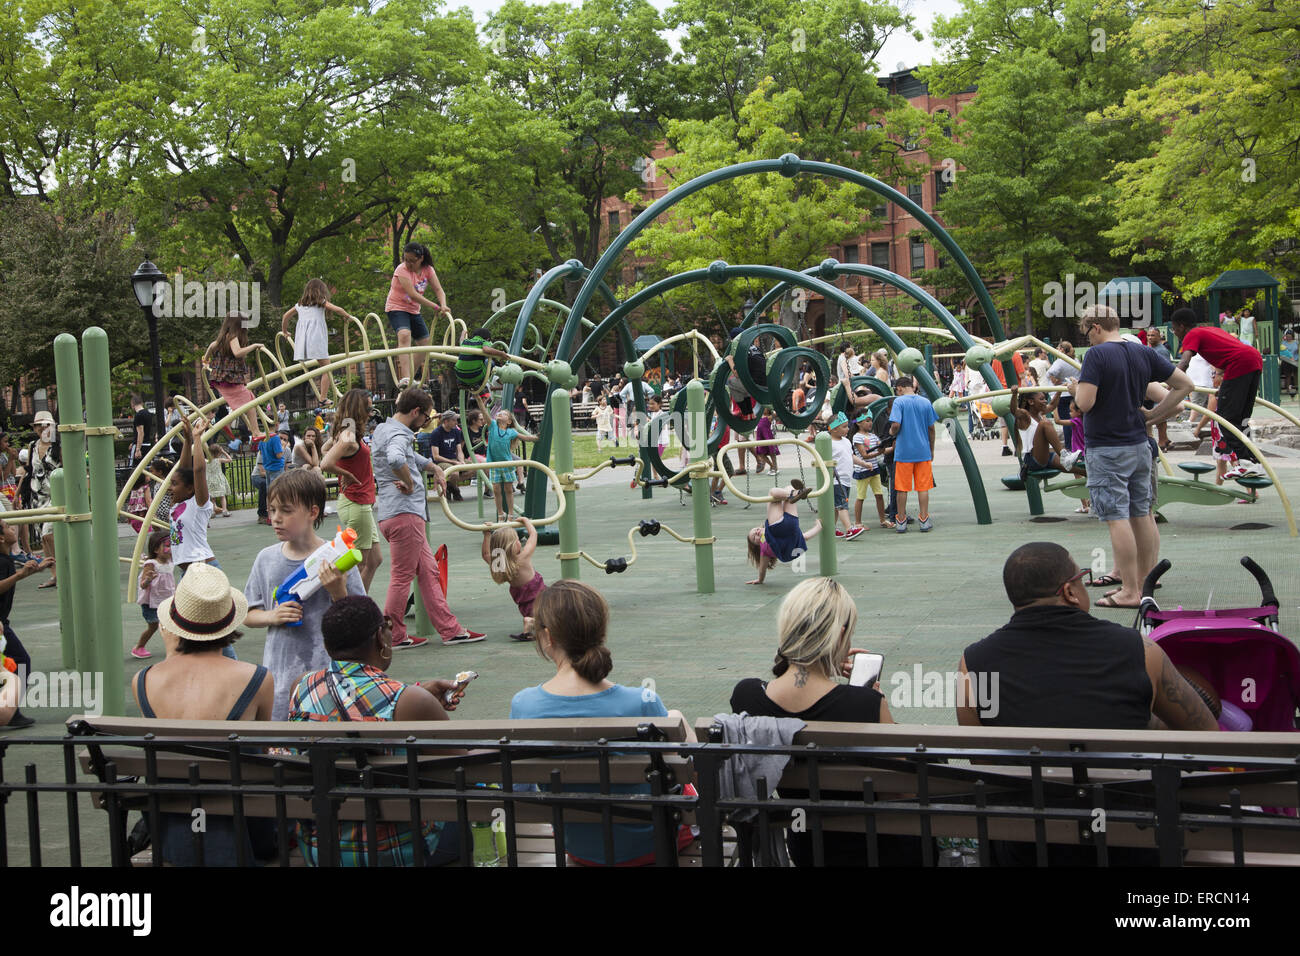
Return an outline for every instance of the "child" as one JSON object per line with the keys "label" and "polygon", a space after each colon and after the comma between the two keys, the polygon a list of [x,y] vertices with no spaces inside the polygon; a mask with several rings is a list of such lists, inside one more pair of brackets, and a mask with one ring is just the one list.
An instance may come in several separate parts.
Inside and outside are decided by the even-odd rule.
{"label": "child", "polygon": [[613,442],[613,411],[604,395],[599,398],[597,409],[594,416],[597,431],[596,442],[598,449],[605,447],[605,442]]}
{"label": "child", "polygon": [[763,584],[767,571],[779,561],[787,563],[807,552],[807,542],[822,530],[820,518],[812,530],[805,534],[801,530],[798,516],[797,501],[808,496],[809,491],[799,479],[792,479],[789,488],[773,488],[767,508],[767,516],[763,527],[751,529],[747,537],[748,560],[758,569],[758,577],[746,584]]}
{"label": "child", "polygon": [[528,533],[528,539],[521,544],[513,526],[483,532],[482,557],[489,565],[492,579],[498,584],[510,583],[509,595],[515,602],[523,618],[523,631],[508,636],[517,641],[533,641],[533,604],[545,588],[543,577],[533,566],[532,560],[538,541],[537,529],[528,517],[520,517]]}
{"label": "child", "polygon": [[206,468],[206,473],[209,496],[220,503],[221,507],[214,509],[214,516],[232,516],[232,512],[229,508],[226,500],[230,493],[230,486],[224,474],[224,462],[234,460],[225,450],[215,443],[210,443],[208,447],[208,460]]}
{"label": "child", "polygon": [[1043,469],[1055,468],[1061,472],[1082,475],[1083,471],[1075,469],[1081,454],[1064,448],[1063,440],[1049,416],[1051,409],[1043,393],[1031,393],[1022,397],[1018,393],[1018,387],[1012,387],[1011,393],[1015,407],[1014,415],[1018,431],[1018,440],[1022,450],[1022,480],[1027,480],[1030,468]]}
{"label": "child", "polygon": [[[486,461],[486,446],[484,432],[484,426],[487,416],[479,401],[479,406],[468,411],[467,415],[465,432],[467,453],[471,456],[470,461]],[[476,470],[474,480],[477,487],[482,489],[481,496],[486,497],[492,494],[484,472]]]}
{"label": "child", "polygon": [[[232,412],[254,401],[254,397],[247,387],[249,372],[244,356],[258,348],[256,343],[250,345],[244,325],[245,317],[237,312],[231,312],[224,320],[217,337],[208,347],[203,356],[203,361],[213,387],[226,402]],[[258,425],[255,407],[251,406],[242,414],[255,444],[265,438]]]}
{"label": "child", "polygon": [[142,612],[146,625],[136,645],[130,652],[133,657],[139,659],[149,659],[152,655],[146,648],[147,642],[158,629],[158,608],[166,598],[174,594],[175,588],[170,537],[168,532],[158,531],[148,536],[148,559],[142,563],[138,584],[138,602],[142,607]]}
{"label": "child", "polygon": [[843,525],[842,529],[836,529],[836,537],[850,540],[859,536],[864,531],[862,527],[852,525],[849,518],[848,498],[853,471],[853,458],[852,445],[848,438],[849,423],[845,414],[841,412],[830,422],[828,430],[832,440],[832,455],[834,463],[833,487],[834,491],[835,520]]}
{"label": "child", "polygon": [[864,529],[861,516],[868,489],[874,493],[880,526],[884,528],[893,527],[886,521],[883,485],[881,479],[882,455],[880,451],[880,440],[873,431],[874,422],[870,416],[863,414],[856,419],[857,433],[852,437],[854,469],[853,476],[856,483],[856,496],[853,525]]}
{"label": "child", "polygon": [[[513,414],[504,409],[496,413],[494,422],[487,427],[487,461],[498,462],[511,460],[510,444],[516,440],[528,443],[537,441],[537,436],[519,431],[514,427]],[[490,473],[497,513],[497,521],[509,520],[513,514],[514,478],[514,468],[492,468]]]}
{"label": "child", "polygon": [[[1228,471],[1237,461],[1237,454],[1226,441],[1219,424],[1208,416],[1202,416],[1201,423],[1195,434],[1199,438],[1203,437],[1204,427],[1208,424],[1212,445],[1212,455],[1216,464],[1216,485],[1223,485]],[[1218,412],[1218,391],[1209,395],[1206,407],[1208,411]],[[1223,383],[1223,370],[1214,368],[1212,382],[1214,389],[1220,388]]]}
{"label": "child", "polygon": [[[327,362],[329,357],[328,330],[325,314],[327,310],[348,319],[353,318],[347,311],[329,302],[329,290],[324,281],[318,278],[313,278],[307,282],[298,303],[282,315],[282,333],[288,336],[288,322],[291,316],[297,316],[293,337],[295,362],[311,361]],[[313,389],[321,401],[327,401],[332,383],[331,373],[327,372],[321,376],[319,389],[313,381]]]}
{"label": "child", "polygon": [[482,355],[460,355],[455,364],[455,374],[458,382],[462,388],[473,391],[483,385],[487,375],[487,363],[484,355],[496,358],[502,362],[509,361],[509,356],[504,352],[491,346],[488,331],[484,326],[471,331],[459,344],[464,348],[476,348],[482,351]]}
{"label": "child", "polygon": [[[756,473],[762,473],[766,466],[774,477],[778,472],[777,462],[778,446],[774,445],[757,446],[754,450],[754,455],[756,462]],[[765,408],[755,430],[755,439],[761,441],[773,441],[775,437],[775,408],[770,406]]]}
{"label": "child", "polygon": [[336,437],[325,443],[321,469],[338,475],[339,485],[338,515],[343,526],[358,533],[354,546],[363,553],[360,571],[363,585],[367,591],[383,559],[378,543],[380,539],[375,512],[377,488],[373,475],[370,447],[367,443],[367,428],[372,407],[372,398],[364,389],[350,389],[341,398],[339,404],[339,430]]}
{"label": "child", "polygon": [[[0,521],[0,539],[3,543],[0,547],[0,620],[5,640],[3,653],[15,661],[22,680],[26,681],[31,669],[31,658],[9,623],[16,584],[27,577],[53,567],[55,558],[47,557],[39,561],[32,560],[17,568],[10,553],[19,538],[15,526]],[[15,709],[5,729],[21,729],[32,726],[36,721]]]}
{"label": "child", "polygon": [[[323,643],[320,620],[332,602],[350,594],[365,594],[357,568],[350,569],[345,576],[330,564],[321,567],[320,576],[322,587],[304,601],[273,602],[276,588],[299,569],[307,558],[325,543],[316,533],[324,514],[326,487],[320,475],[305,469],[293,469],[273,480],[268,492],[269,516],[279,542],[261,550],[255,559],[244,591],[249,604],[246,626],[268,628],[263,663],[274,679],[275,694],[271,720],[287,720],[290,693],[301,674],[326,668],[330,660]],[[301,626],[286,626],[300,620]]]}
{"label": "child", "polygon": [[208,424],[205,418],[200,417],[189,423],[189,439],[183,447],[179,464],[173,475],[169,491],[172,503],[169,511],[173,561],[182,574],[193,563],[217,563],[207,540],[208,529],[214,508],[208,489],[203,434]]}
{"label": "child", "polygon": [[935,427],[938,417],[929,401],[915,393],[914,380],[909,376],[901,376],[894,382],[894,390],[897,396],[892,403],[889,416],[891,434],[897,436],[894,452],[894,486],[897,494],[896,531],[904,534],[907,530],[907,492],[915,489],[918,493],[919,506],[918,515],[920,532],[928,532],[933,528],[929,511],[929,492],[934,486],[932,467]]}

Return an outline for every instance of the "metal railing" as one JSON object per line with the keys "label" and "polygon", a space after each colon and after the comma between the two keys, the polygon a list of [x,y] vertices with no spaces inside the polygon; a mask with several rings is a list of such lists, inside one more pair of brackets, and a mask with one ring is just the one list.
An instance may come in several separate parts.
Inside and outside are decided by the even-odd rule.
{"label": "metal railing", "polygon": [[[980,865],[991,865],[996,842],[1008,822],[1032,828],[1031,852],[1037,865],[1053,864],[1065,850],[1106,867],[1120,850],[1108,834],[1123,832],[1124,853],[1146,853],[1148,863],[1179,867],[1193,835],[1230,852],[1233,865],[1244,865],[1248,846],[1293,853],[1300,844],[1300,762],[1280,758],[957,748],[757,746],[657,741],[655,727],[646,724],[634,740],[542,741],[231,736],[227,738],[80,736],[0,740],[0,867],[22,864],[10,854],[25,851],[27,865],[42,866],[42,845],[67,846],[68,864],[128,866],[128,815],[139,811],[158,835],[165,812],[200,811],[231,820],[236,834],[252,819],[270,820],[278,837],[277,862],[291,864],[290,833],[297,820],[314,821],[320,865],[337,865],[339,825],[358,824],[370,859],[380,859],[380,826],[420,830],[429,819],[445,820],[444,838],[459,850],[460,865],[474,865],[472,823],[493,822],[505,831],[504,866],[520,865],[520,819],[550,822],[554,865],[566,865],[566,831],[579,813],[599,828],[606,859],[614,859],[614,826],[630,823],[650,826],[656,866],[677,866],[679,825],[695,822],[702,865],[725,866],[731,826],[739,836],[736,864],[777,864],[781,830],[805,832],[814,866],[855,847],[868,866],[881,860],[882,841],[911,834],[918,866],[936,865],[937,837],[973,837]],[[797,761],[809,789],[777,794],[760,781],[754,797],[720,795],[724,766],[739,755],[782,755]],[[1262,810],[1242,806],[1250,787],[1267,787],[1283,806]],[[85,826],[100,834],[107,823],[107,854],[96,837],[97,857],[83,851]],[[52,780],[39,780],[36,759],[57,756],[61,772]],[[236,864],[256,862],[244,840],[233,841]],[[194,833],[192,852],[201,866],[205,837]],[[415,839],[412,864],[426,863],[424,844]],[[855,777],[853,791],[840,790],[846,769]],[[163,848],[154,841],[151,862],[163,863]],[[906,794],[897,792],[899,772],[909,775]],[[838,772],[836,790],[825,789],[825,781]]]}

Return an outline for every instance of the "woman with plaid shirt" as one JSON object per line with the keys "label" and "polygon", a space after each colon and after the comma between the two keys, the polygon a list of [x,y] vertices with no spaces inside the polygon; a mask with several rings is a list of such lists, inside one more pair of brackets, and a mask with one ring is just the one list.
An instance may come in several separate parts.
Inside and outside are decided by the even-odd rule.
{"label": "woman with plaid shirt", "polygon": [[[392,622],[368,596],[351,595],[334,602],[323,616],[321,624],[324,645],[332,660],[326,669],[301,676],[290,698],[289,717],[291,721],[396,721],[446,720],[465,692],[453,681],[438,679],[407,685],[383,672],[392,659]],[[413,834],[408,826],[380,823],[377,829],[378,861],[368,860],[365,826],[356,822],[339,824],[338,858],[341,866],[412,866],[414,861]],[[422,832],[425,865],[441,865],[458,860],[459,842],[452,834],[440,845],[443,822],[424,822]],[[317,865],[318,839],[314,823],[298,823],[298,841],[308,865]],[[447,691],[453,692],[450,702],[445,704]]]}

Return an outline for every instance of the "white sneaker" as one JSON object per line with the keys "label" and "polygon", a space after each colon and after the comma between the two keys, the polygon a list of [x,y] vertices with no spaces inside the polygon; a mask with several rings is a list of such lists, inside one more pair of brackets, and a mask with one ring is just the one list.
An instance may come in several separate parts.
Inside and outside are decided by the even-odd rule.
{"label": "white sneaker", "polygon": [[1261,464],[1257,462],[1248,462],[1243,465],[1244,469],[1243,477],[1265,477],[1266,473]]}
{"label": "white sneaker", "polygon": [[1246,475],[1248,470],[1246,464],[1242,463],[1227,470],[1223,475],[1224,479],[1232,480]]}
{"label": "white sneaker", "polygon": [[1082,454],[1076,451],[1064,451],[1059,454],[1060,465],[1062,469],[1066,471],[1072,471]]}

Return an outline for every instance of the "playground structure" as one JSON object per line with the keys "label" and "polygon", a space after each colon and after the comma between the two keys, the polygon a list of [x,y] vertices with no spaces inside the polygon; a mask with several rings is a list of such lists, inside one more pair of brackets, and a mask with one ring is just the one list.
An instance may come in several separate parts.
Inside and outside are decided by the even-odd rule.
{"label": "playground structure", "polygon": [[[812,496],[823,518],[833,514],[830,437],[821,433],[813,445],[793,437],[758,442],[744,438],[758,422],[732,415],[727,389],[729,366],[707,338],[695,330],[671,337],[638,354],[628,327],[628,317],[648,300],[690,283],[758,279],[773,283],[744,316],[731,350],[739,356],[765,337],[778,346],[766,352],[765,382],[755,379],[744,360],[736,362],[736,375],[755,401],[772,406],[787,428],[801,429],[813,423],[828,394],[830,365],[815,344],[874,334],[893,353],[900,372],[913,375],[943,420],[953,418],[964,401],[992,401],[999,416],[1011,423],[1009,390],[1002,388],[991,362],[1001,361],[1008,380],[1014,380],[1011,353],[1029,343],[1062,354],[1031,336],[992,343],[973,337],[935,298],[907,279],[874,266],[826,261],[801,272],[768,265],[713,264],[661,280],[620,302],[602,279],[631,240],[666,210],[692,192],[745,174],[823,175],[855,182],[913,214],[952,257],[970,283],[997,338],[1004,334],[991,298],[968,259],[947,233],[920,207],[892,187],[850,169],[786,156],[719,169],[678,187],[647,208],[614,240],[592,269],[573,259],[545,273],[526,297],[495,312],[486,326],[518,310],[509,339],[499,343],[509,359],[494,370],[506,409],[526,377],[544,382],[549,393],[537,442],[529,459],[452,466],[448,476],[495,467],[528,469],[524,512],[557,544],[561,578],[577,579],[583,560],[611,574],[624,571],[638,560],[635,538],[666,534],[693,548],[699,594],[714,592],[713,537],[708,485],[716,477],[740,500],[760,504],[770,498],[738,489],[723,462],[726,452],[766,444],[789,445],[809,453],[818,476]],[[400,354],[420,355],[420,376],[427,382],[429,365],[483,352],[459,345],[468,327],[449,313],[438,344],[391,348],[381,318],[371,313],[344,321],[344,351],[324,361],[284,362],[281,347],[293,339],[278,332],[274,351],[261,345],[253,354],[259,376],[247,384],[255,400],[220,415],[221,400],[212,391],[200,407],[176,395],[186,413],[139,462],[119,495],[115,490],[107,337],[98,327],[84,331],[86,425],[82,423],[82,380],[75,338],[65,334],[54,341],[65,462],[89,461],[89,467],[56,470],[52,480],[53,507],[6,514],[11,522],[53,522],[59,575],[68,585],[59,589],[64,665],[104,673],[109,708],[122,706],[120,590],[118,584],[117,523],[134,488],[141,481],[169,482],[172,475],[153,477],[149,466],[193,415],[205,416],[207,442],[250,409],[269,425],[262,407],[288,391],[331,373],[336,395],[349,386],[352,368],[369,361],[393,361]],[[577,384],[576,374],[605,335],[615,334],[625,357],[637,414],[647,421],[645,365],[664,349],[689,341],[696,378],[672,400],[690,463],[675,469],[661,459],[650,428],[640,428],[637,456],[611,459],[583,473],[574,472],[569,390]],[[644,519],[628,532],[629,555],[597,558],[579,549],[576,494],[582,483],[606,468],[632,464],[645,498],[653,487],[691,486],[693,510],[691,536]],[[868,326],[799,342],[791,329],[759,321],[775,301],[799,287],[820,294]],[[991,391],[957,401],[942,396],[921,352],[904,344],[899,332],[932,336],[959,344],[968,367],[981,373]],[[832,284],[841,275],[858,275],[891,285],[916,300],[942,327],[892,328],[859,301]],[[992,521],[983,481],[964,431],[951,430],[979,525]],[[141,523],[129,564],[127,600],[133,600],[137,572],[150,528],[166,526],[155,515],[162,496],[155,496]],[[793,412],[788,400],[804,360],[816,371],[817,389],[802,412]],[[883,399],[893,393],[873,377],[858,376],[830,396],[835,412],[849,408],[851,391],[864,385]],[[547,286],[569,277],[583,280],[572,308],[543,296]],[[480,532],[520,522],[464,522],[441,497],[442,512],[461,531]],[[819,543],[819,573],[836,574],[835,536],[822,534]],[[532,318],[540,307],[554,308],[562,318],[545,342]],[[1270,466],[1259,456],[1284,505],[1291,533],[1297,534],[1290,503]],[[1024,485],[1031,515],[1042,514],[1041,488],[1035,480]],[[599,323],[583,315],[598,293],[611,310]],[[1190,501],[1214,486],[1194,479],[1181,482]],[[417,633],[432,630],[417,593]],[[1269,402],[1259,401],[1299,426],[1300,420]],[[374,323],[382,348],[372,348],[369,324]],[[1224,428],[1255,448],[1234,427],[1213,415]],[[557,504],[548,514],[545,501],[553,488]],[[740,437],[724,442],[728,428]],[[351,349],[355,331],[361,351]]]}

